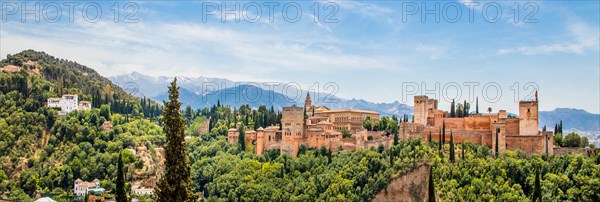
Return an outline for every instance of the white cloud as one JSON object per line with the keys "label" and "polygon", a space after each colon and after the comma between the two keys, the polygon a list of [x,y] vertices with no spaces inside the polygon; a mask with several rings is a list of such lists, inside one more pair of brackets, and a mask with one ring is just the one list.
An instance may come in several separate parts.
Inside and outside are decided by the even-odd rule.
{"label": "white cloud", "polygon": [[16,22],[3,23],[1,50],[3,54],[20,52],[25,49],[34,49],[47,52],[58,57],[74,60],[90,66],[102,74],[108,76],[137,71],[155,75],[186,75],[222,77],[250,80],[264,74],[275,78],[282,70],[301,72],[327,72],[333,70],[388,68],[397,68],[396,58],[386,56],[372,56],[346,53],[342,50],[359,45],[340,41],[335,38],[306,36],[299,34],[293,36],[282,34],[244,31],[205,24],[180,22],[176,23],[158,22],[154,23],[118,24],[107,22],[90,23],[80,22],[69,24],[41,24],[33,26]]}
{"label": "white cloud", "polygon": [[600,33],[598,32],[598,28],[594,28],[580,21],[567,24],[568,37],[564,38],[571,38],[571,40],[567,42],[559,42],[534,46],[522,46],[514,48],[504,48],[496,51],[497,55],[515,54],[532,55],[536,55],[558,53],[569,53],[582,54],[589,51],[598,51],[600,42]]}

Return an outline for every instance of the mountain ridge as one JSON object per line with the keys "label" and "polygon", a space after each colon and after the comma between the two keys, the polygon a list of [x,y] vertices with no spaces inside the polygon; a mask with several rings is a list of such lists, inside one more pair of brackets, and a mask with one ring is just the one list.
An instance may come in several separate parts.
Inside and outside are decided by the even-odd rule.
{"label": "mountain ridge", "polygon": [[[180,83],[182,90],[182,94],[181,98],[184,105],[190,104],[190,106],[198,108],[205,107],[215,104],[218,99],[216,99],[208,94],[216,94],[221,95],[225,92],[241,92],[242,88],[253,85],[244,84],[235,87],[234,83],[251,83],[249,82],[237,82],[222,78],[196,77],[197,78],[181,77],[177,78],[184,78]],[[549,130],[557,123],[563,120],[565,129],[571,128],[583,131],[589,131],[600,132],[600,115],[590,113],[582,109],[560,107],[550,111],[540,111],[539,127],[541,128],[545,125]],[[313,104],[322,105],[334,109],[340,109],[349,108],[370,110],[379,112],[380,114],[389,116],[394,115],[401,116],[404,114],[413,115],[413,106],[407,105],[396,101],[389,103],[377,103],[358,98],[345,99],[336,97],[331,97],[331,99],[317,102],[313,100]],[[147,94],[147,92],[154,92],[155,96],[148,96],[156,101],[166,98],[166,91],[156,94],[156,89],[164,89],[162,88],[151,87],[158,85],[153,83],[148,83],[150,80],[166,84],[174,77],[158,76],[159,77],[150,76],[137,72],[117,76],[107,77],[112,81],[116,83],[125,83],[130,82],[143,84],[137,86],[137,90],[142,94]],[[304,96],[294,102],[283,102],[285,95],[276,91],[254,86],[252,89],[260,91],[262,93],[270,93],[279,98],[274,102],[262,102],[248,103],[252,107],[257,107],[261,104],[271,104],[276,108],[280,108],[284,106],[299,105],[303,105],[304,101]],[[234,86],[218,90],[201,93],[195,92],[189,88],[197,88],[201,86],[194,82],[204,82],[223,83],[227,86]],[[245,102],[233,103],[229,101],[223,102],[221,99],[222,104],[228,105],[236,107]],[[212,100],[212,102],[200,102],[203,100]],[[311,98],[316,98],[312,91]],[[317,95],[322,98],[326,94]],[[302,91],[303,96],[307,91]],[[190,99],[186,96],[194,96]],[[231,100],[231,97],[224,98]]]}
{"label": "mountain ridge", "polygon": [[[284,106],[299,105],[303,105],[306,93],[310,93],[314,105],[328,106],[333,109],[353,108],[357,108],[379,112],[382,115],[393,115],[412,114],[412,107],[397,101],[390,103],[375,103],[367,101],[363,99],[344,99],[324,93],[317,93],[300,89],[293,86],[275,85],[265,82],[238,82],[220,78],[198,77],[193,78],[177,76],[179,86],[187,91],[187,96],[194,96],[197,98],[185,98],[182,95],[182,102],[195,108],[206,107],[216,103],[218,99],[214,99],[214,95],[221,95],[224,93],[233,91],[238,92],[245,87],[254,86],[253,90],[258,90],[264,95],[272,95],[277,98],[274,102],[265,102],[261,104],[269,103],[280,109]],[[134,88],[122,87],[132,94],[141,97],[148,97],[157,101],[166,97],[166,90],[156,91],[160,87],[168,84],[166,78],[174,78],[163,76],[150,76],[137,72],[133,72],[129,74],[108,77],[110,80],[119,85],[134,85]],[[221,104],[233,106],[238,106],[241,104],[250,104],[251,107],[258,107],[261,103],[248,103],[244,102],[236,103],[226,102]],[[220,84],[226,88],[213,90],[208,88],[208,86],[203,86],[203,82],[209,82],[212,87],[216,84]],[[213,103],[205,103],[198,100],[203,99],[213,100]],[[283,94],[284,91],[288,95],[299,95],[295,99]],[[272,88],[272,90],[265,88],[267,87]]]}

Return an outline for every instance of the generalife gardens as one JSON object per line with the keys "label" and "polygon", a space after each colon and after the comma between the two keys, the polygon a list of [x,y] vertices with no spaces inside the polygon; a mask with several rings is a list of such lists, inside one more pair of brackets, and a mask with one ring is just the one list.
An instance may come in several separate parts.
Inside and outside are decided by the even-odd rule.
{"label": "generalife gardens", "polygon": [[[431,201],[600,201],[600,129],[598,71],[598,2],[582,2],[578,7],[566,2],[522,3],[461,1],[427,2],[308,1],[292,2],[103,2],[77,4],[66,2],[3,2],[0,53],[0,201]],[[450,7],[473,16],[467,19],[452,18]],[[491,8],[514,12],[495,18],[489,14]],[[49,11],[69,5],[75,15]],[[557,14],[568,16],[566,20],[558,19]]]}

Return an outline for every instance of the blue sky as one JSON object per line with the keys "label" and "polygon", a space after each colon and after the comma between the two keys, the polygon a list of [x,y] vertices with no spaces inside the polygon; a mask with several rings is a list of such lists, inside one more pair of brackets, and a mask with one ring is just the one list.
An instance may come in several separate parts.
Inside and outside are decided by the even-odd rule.
{"label": "blue sky", "polygon": [[[323,84],[334,81],[340,87],[336,95],[343,98],[358,98],[376,102],[404,101],[412,106],[412,95],[403,86],[425,84],[429,90],[439,83],[437,99],[448,100],[457,95],[455,85],[461,86],[460,101],[468,98],[469,88],[464,82],[477,82],[473,96],[480,96],[480,106],[517,112],[515,100],[527,99],[532,90],[523,88],[534,82],[539,88],[540,110],[551,110],[558,107],[581,108],[593,113],[600,113],[600,58],[599,54],[600,6],[598,1],[463,1],[285,1],[274,7],[273,20],[269,19],[269,8],[264,1],[239,1],[240,8],[222,16],[223,3],[215,1],[148,1],[132,3],[118,2],[119,14],[115,23],[115,1],[83,2],[73,8],[72,23],[69,19],[69,7],[62,2],[55,4],[45,1],[37,2],[40,8],[35,12],[35,2],[24,3],[2,0],[2,19],[0,30],[0,54],[2,58],[25,49],[34,49],[79,62],[95,69],[104,76],[118,75],[136,71],[151,75],[220,77],[238,81],[264,81],[297,82],[306,88],[317,82],[324,93]],[[497,98],[495,88],[488,88],[487,95],[483,95],[483,86],[500,86],[502,95]],[[39,15],[40,21],[35,23],[35,14],[23,14],[24,7]],[[235,1],[226,1],[225,9],[235,9]],[[439,108],[448,109],[448,102],[442,102]],[[96,10],[101,10],[102,16],[95,20]],[[519,86],[519,96],[515,98],[516,82]],[[52,22],[54,16],[62,16],[57,22]],[[296,11],[303,13],[296,22]],[[315,15],[315,2],[320,11]],[[134,15],[125,23],[128,14]],[[425,9],[434,14],[423,14]],[[287,13],[282,10],[287,6]]]}

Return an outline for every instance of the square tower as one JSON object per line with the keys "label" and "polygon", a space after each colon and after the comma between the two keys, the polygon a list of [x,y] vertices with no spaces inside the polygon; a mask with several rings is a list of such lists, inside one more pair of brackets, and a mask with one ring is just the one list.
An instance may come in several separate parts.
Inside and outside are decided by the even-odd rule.
{"label": "square tower", "polygon": [[520,135],[538,135],[538,101],[520,101],[519,104],[519,131]]}
{"label": "square tower", "polygon": [[297,151],[301,140],[302,140],[304,131],[304,108],[300,107],[292,106],[294,107],[283,107],[282,112],[282,117],[281,121],[282,125],[282,132],[283,140],[281,146],[281,150],[293,156],[297,155]]}
{"label": "square tower", "polygon": [[497,156],[496,151],[496,139],[498,142],[498,152],[504,152],[506,149],[506,127],[505,123],[501,122],[494,122],[496,123],[492,123],[492,128],[491,126],[492,134],[492,154]]}
{"label": "square tower", "polygon": [[414,122],[420,124],[427,125],[428,109],[428,102],[429,100],[427,96],[414,96],[414,115],[413,113],[414,118]]}

